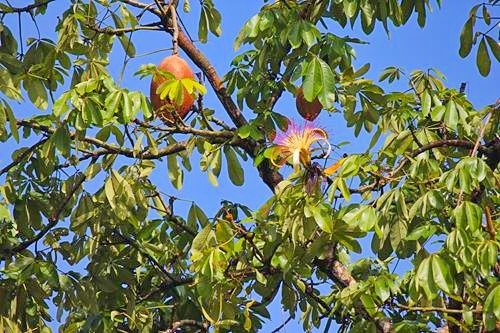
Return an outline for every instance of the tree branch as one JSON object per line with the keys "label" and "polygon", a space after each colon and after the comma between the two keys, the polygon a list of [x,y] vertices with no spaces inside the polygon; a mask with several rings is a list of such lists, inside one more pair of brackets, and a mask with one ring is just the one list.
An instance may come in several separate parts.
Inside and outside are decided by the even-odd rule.
{"label": "tree branch", "polygon": [[185,326],[188,326],[200,329],[203,332],[208,332],[209,327],[209,323],[200,322],[195,320],[189,319],[184,319],[174,322],[171,327],[172,328],[165,330],[167,331],[163,331],[163,333],[174,333],[178,331],[178,329],[179,329]]}
{"label": "tree branch", "polygon": [[163,29],[159,26],[161,26],[161,22],[153,22],[153,23],[142,25],[137,25],[133,27],[119,28],[110,28],[112,27],[101,28],[97,26],[89,25],[87,25],[88,28],[98,33],[112,35],[122,35],[127,33],[141,30],[154,31],[163,31]]}
{"label": "tree branch", "polygon": [[33,9],[44,6],[56,0],[48,0],[39,3],[35,3],[24,7],[8,7],[8,9],[4,10],[0,10],[0,14],[16,13],[29,12]]}
{"label": "tree branch", "polygon": [[[333,252],[330,257],[323,260],[316,260],[317,265],[318,269],[327,275],[330,279],[338,284],[341,288],[345,288],[352,285],[356,283],[356,281],[349,271],[346,266],[339,261],[333,257]],[[365,318],[374,322],[378,330],[376,331],[386,333],[390,332],[392,328],[392,324],[389,318],[374,318],[368,313],[364,307],[361,302],[354,304],[356,311]]]}
{"label": "tree branch", "polygon": [[46,138],[39,141],[39,142],[28,148],[23,152],[16,157],[12,162],[0,170],[0,176],[7,172],[12,168],[22,161],[25,158],[32,153],[40,146],[44,144],[49,138]]}
{"label": "tree branch", "polygon": [[[178,44],[193,62],[200,68],[207,78],[218,98],[234,124],[238,127],[245,125],[247,121],[227,91],[215,69],[208,59],[194,44],[186,33],[179,28],[178,31]],[[264,182],[273,192],[277,184],[283,180],[283,176],[273,168],[268,161],[264,161],[257,167],[260,175]],[[119,0],[122,2],[141,9],[147,10],[159,17],[164,22],[165,30],[173,36],[173,29],[167,28],[172,26],[170,18],[165,15],[158,9],[148,7],[150,6],[135,0]],[[247,139],[241,146],[252,158],[255,158],[259,145],[256,141]]]}
{"label": "tree branch", "polygon": [[[61,204],[55,211],[52,216],[48,219],[49,223],[33,238],[29,240],[25,241],[14,247],[10,249],[5,249],[1,251],[5,253],[0,259],[5,259],[6,255],[10,255],[21,252],[44,237],[57,223],[60,219],[60,217],[66,206],[69,202],[73,196],[82,185],[86,179],[85,175],[81,174],[79,179],[63,200]],[[95,163],[96,159],[95,159],[90,163]]]}
{"label": "tree branch", "polygon": [[230,139],[235,137],[235,131],[225,130],[220,131],[206,130],[196,129],[191,127],[185,126],[168,127],[158,126],[151,125],[135,118],[134,123],[140,126],[158,131],[170,133],[175,134],[175,133],[184,134],[192,134],[205,137],[212,138],[221,138]]}
{"label": "tree branch", "polygon": [[[116,154],[132,158],[137,158],[146,160],[157,159],[168,155],[177,153],[186,149],[188,141],[182,141],[169,145],[166,147],[158,150],[158,152],[154,154],[148,151],[142,152],[135,152],[134,150],[107,143],[93,137],[83,137],[78,140],[92,144],[102,149],[93,152],[91,156],[100,156],[110,154]],[[187,128],[181,128],[170,133],[186,133],[196,134],[202,136],[206,136],[212,139],[211,142],[220,143],[226,142],[229,136],[228,132],[223,132],[198,130],[185,127]],[[28,127],[49,134],[53,134],[57,129],[25,120],[18,120],[18,126]],[[70,138],[73,139],[76,137],[76,133],[70,133]],[[236,144],[240,141],[236,140],[233,144]]]}
{"label": "tree branch", "polygon": [[443,307],[431,307],[433,306],[428,307],[410,306],[402,304],[397,303],[392,305],[408,311],[412,311],[431,312],[439,312],[446,313],[461,314],[466,312],[481,313],[483,313],[481,309],[466,310],[456,309],[451,309]]}
{"label": "tree branch", "polygon": [[283,323],[271,332],[272,333],[277,333],[282,329],[292,320],[292,316],[290,315]]}
{"label": "tree branch", "polygon": [[[411,161],[411,159],[426,151],[436,148],[445,147],[456,147],[470,149],[474,149],[475,144],[471,142],[466,140],[454,139],[448,140],[440,140],[432,142],[421,147],[409,153],[409,155],[402,158],[400,162],[396,168],[385,177],[380,177],[384,180],[377,180],[370,184],[362,186],[356,189],[350,189],[350,193],[362,193],[373,190],[377,190],[381,186],[386,184],[388,179],[392,178],[402,170],[407,163]],[[490,150],[483,146],[479,145],[477,148],[478,151],[487,156],[489,156]]]}
{"label": "tree branch", "polygon": [[179,283],[183,284],[184,280],[180,279],[169,272],[151,255],[146,251],[141,248],[136,242],[135,240],[127,236],[122,234],[115,230],[115,235],[129,245],[135,249],[149,260],[152,265],[156,267],[159,271],[167,277],[169,283],[173,282],[174,283]]}
{"label": "tree branch", "polygon": [[496,236],[495,223],[494,223],[490,207],[486,204],[485,203],[484,210],[486,221],[486,228],[487,230],[491,240],[495,240],[496,238]]}

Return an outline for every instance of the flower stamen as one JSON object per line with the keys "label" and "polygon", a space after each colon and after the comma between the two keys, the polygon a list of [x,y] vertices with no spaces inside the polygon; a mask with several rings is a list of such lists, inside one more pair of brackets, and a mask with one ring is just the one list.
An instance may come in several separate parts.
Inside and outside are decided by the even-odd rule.
{"label": "flower stamen", "polygon": [[[323,129],[316,127],[311,123],[307,123],[303,126],[300,126],[294,123],[290,123],[287,131],[278,135],[275,140],[276,147],[275,145],[271,158],[271,163],[277,167],[283,166],[286,162],[290,160],[295,170],[299,169],[301,165],[306,166],[310,165],[312,153],[313,152],[319,149],[327,151],[322,156],[327,157],[331,151],[331,146],[328,140],[328,135]],[[320,147],[312,147],[316,143],[320,145]]]}

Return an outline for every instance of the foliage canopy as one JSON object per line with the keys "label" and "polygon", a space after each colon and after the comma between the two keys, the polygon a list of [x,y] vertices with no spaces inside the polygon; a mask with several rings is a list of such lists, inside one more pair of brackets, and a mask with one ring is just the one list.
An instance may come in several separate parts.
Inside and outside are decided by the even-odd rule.
{"label": "foliage canopy", "polygon": [[[347,0],[269,1],[243,26],[234,43],[235,50],[245,47],[231,62],[231,69],[222,78],[177,22],[170,6],[190,12],[190,1],[73,0],[57,8],[54,0],[33,0],[23,8],[0,3],[0,141],[3,147],[19,145],[10,157],[2,156],[0,183],[0,332],[48,332],[52,315],[61,322],[61,332],[256,332],[270,316],[269,305],[278,301],[291,319],[298,317],[305,331],[337,329],[342,332],[363,332],[494,331],[500,321],[498,206],[500,140],[498,103],[476,110],[462,91],[446,87],[438,69],[406,71],[392,66],[383,71],[378,82],[408,81],[408,91],[388,92],[367,76],[369,64],[354,69],[355,47],[364,40],[336,34],[346,26],[359,24],[367,35],[379,24],[387,31],[406,24],[413,15],[423,28],[431,6],[441,6],[441,0]],[[146,92],[129,90],[121,72],[118,78],[110,74],[111,59],[125,58],[123,66],[142,55],[132,41],[164,32],[173,35],[176,44],[206,77],[206,83],[221,102],[212,109],[203,105],[206,87],[191,79],[178,80],[148,64],[136,68],[135,80],[163,74],[167,80],[160,88],[161,95],[182,104],[183,88],[199,97],[190,119],[167,125],[155,119]],[[178,198],[150,179],[156,168],[166,168],[171,185],[180,190],[194,160],[216,187],[224,164],[233,185],[245,187],[245,170],[254,167],[271,191],[260,208],[253,210],[238,202],[223,201],[218,213],[209,217],[194,200],[185,215],[177,206]],[[295,95],[300,86],[307,101],[318,99],[327,112],[340,114],[356,136],[369,135],[372,139],[365,151],[327,162],[326,133],[310,124],[302,128],[290,124],[288,116],[273,111],[278,100],[287,94]],[[499,42],[491,34],[498,25],[498,0],[489,0],[473,6],[461,32],[459,56],[466,57],[475,51],[479,73],[487,77],[500,58]],[[198,41],[214,43],[221,32],[221,15],[212,0],[200,0]],[[43,14],[54,18],[54,37],[13,35],[25,24],[35,23]],[[370,238],[374,257],[351,261],[349,254],[361,252],[360,240]],[[30,118],[21,118],[18,101],[40,109]],[[404,275],[394,274],[391,268],[401,259],[411,266]],[[49,311],[49,302],[57,308],[56,313]]]}

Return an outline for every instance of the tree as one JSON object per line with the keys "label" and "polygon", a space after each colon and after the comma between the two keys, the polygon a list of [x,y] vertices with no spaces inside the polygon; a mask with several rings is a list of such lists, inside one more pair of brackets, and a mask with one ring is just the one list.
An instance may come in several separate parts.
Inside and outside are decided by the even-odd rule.
{"label": "tree", "polygon": [[[222,78],[181,25],[176,10],[190,11],[189,0],[145,3],[135,0],[74,0],[56,8],[55,0],[35,0],[22,8],[0,3],[0,142],[20,145],[0,171],[0,329],[9,332],[49,332],[53,304],[63,332],[257,332],[268,317],[271,302],[280,302],[290,319],[299,317],[305,332],[320,326],[351,332],[494,331],[500,323],[500,276],[498,223],[500,142],[498,102],[476,111],[463,92],[444,86],[439,70],[417,70],[407,73],[396,67],[386,68],[379,81],[406,80],[410,90],[388,93],[366,76],[370,65],[353,68],[354,47],[363,40],[338,36],[339,26],[359,24],[367,35],[380,23],[386,31],[404,25],[414,14],[423,28],[431,3],[423,0],[387,0],[277,1],[267,4],[241,28],[234,47],[245,46]],[[179,80],[147,63],[136,69],[135,80],[161,75],[166,81],[157,92],[182,105],[184,88],[198,97],[188,122],[172,113],[173,121],[164,123],[156,118],[145,92],[129,90],[122,74],[130,59],[139,57],[132,38],[148,38],[155,30],[172,35],[174,53],[178,47],[203,75],[220,102],[215,111],[204,105],[205,88],[194,79]],[[179,190],[192,162],[198,160],[202,170],[216,186],[223,163],[234,186],[245,186],[244,170],[254,167],[271,191],[261,207],[253,210],[238,202],[224,201],[216,215],[208,217],[195,201],[185,213],[178,209],[178,197],[166,193],[150,176],[167,163],[169,181]],[[298,125],[273,110],[279,98],[302,93],[307,102],[319,101],[325,111],[343,114],[347,128],[372,136],[366,152],[328,160],[331,144],[327,133],[315,124]],[[460,56],[466,57],[477,43],[477,67],[486,77],[500,54],[498,42],[490,34],[498,24],[498,0],[488,0],[474,6],[460,36]],[[211,0],[201,0],[198,37],[202,44],[220,34],[221,15]],[[54,19],[56,35],[24,39],[21,27],[47,14]],[[350,262],[348,254],[361,251],[360,240],[369,236],[374,257]],[[117,60],[115,44],[122,45],[123,69],[116,77],[110,74],[110,53]],[[42,111],[24,119],[15,102],[26,100]],[[393,274],[389,267],[401,259],[410,265],[405,275]]]}

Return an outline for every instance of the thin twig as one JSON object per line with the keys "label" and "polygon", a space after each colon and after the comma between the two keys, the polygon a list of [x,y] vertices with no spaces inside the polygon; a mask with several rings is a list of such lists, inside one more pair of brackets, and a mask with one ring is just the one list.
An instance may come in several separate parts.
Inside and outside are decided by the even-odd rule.
{"label": "thin twig", "polygon": [[16,13],[29,12],[33,9],[46,5],[56,0],[47,0],[47,1],[36,3],[23,7],[11,7],[5,10],[0,10],[0,14]]}
{"label": "thin twig", "polygon": [[32,153],[40,146],[44,144],[49,138],[45,138],[40,141],[27,149],[16,157],[11,163],[0,170],[0,176],[7,172],[12,168],[15,166],[25,158]]}
{"label": "thin twig", "polygon": [[[66,206],[80,187],[81,187],[86,179],[85,175],[81,174],[79,179],[63,200],[62,202],[49,219],[49,223],[33,238],[23,242],[16,246],[10,249],[3,250],[3,252],[9,255],[21,252],[44,237],[57,223],[60,219],[63,212]],[[91,163],[95,163],[95,158]],[[5,255],[1,257],[4,259]]]}
{"label": "thin twig", "polygon": [[402,309],[409,311],[413,311],[432,312],[455,313],[462,313],[469,312],[478,313],[482,313],[482,309],[472,309],[468,310],[456,309],[451,309],[443,307],[423,307],[415,306],[415,307],[397,303],[396,302],[395,306]]}
{"label": "thin twig", "polygon": [[159,263],[155,258],[146,251],[141,248],[134,239],[131,238],[116,231],[115,230],[115,235],[116,235],[129,245],[134,248],[143,255],[162,273],[168,278],[169,282],[171,281],[175,282],[180,281],[178,277],[175,276],[166,270],[164,266]]}
{"label": "thin twig", "polygon": [[[475,145],[471,141],[456,139],[451,140],[438,140],[425,145],[409,153],[408,157],[403,157],[397,167],[385,177],[383,177],[383,180],[377,180],[370,184],[362,186],[356,189],[350,189],[350,193],[363,193],[368,191],[377,190],[380,186],[384,185],[403,169],[406,164],[411,161],[411,159],[426,151],[436,148],[445,147],[453,147],[462,148],[473,149]],[[478,151],[482,153],[487,155],[490,151],[485,147],[481,145],[478,147]]]}
{"label": "thin twig", "polygon": [[160,31],[164,30],[160,27],[161,23],[159,22],[153,22],[153,23],[142,25],[136,25],[135,27],[117,28],[105,27],[107,28],[100,28],[96,26],[91,25],[87,25],[88,28],[98,33],[113,35],[117,35],[117,36],[125,34],[131,32],[143,30],[152,31]]}
{"label": "thin twig", "polygon": [[277,333],[282,329],[292,320],[292,316],[290,315],[283,323],[271,332],[272,333]]}
{"label": "thin twig", "polygon": [[[470,154],[471,157],[475,157],[479,149],[481,140],[483,139],[486,127],[491,118],[494,109],[490,112],[489,112],[484,123],[481,125],[480,132],[477,139],[475,144]],[[462,187],[458,195],[457,202],[457,207],[462,203],[464,190]]]}
{"label": "thin twig", "polygon": [[[149,151],[141,152],[136,152],[132,149],[122,147],[102,141],[96,138],[87,136],[79,139],[80,140],[92,144],[102,149],[93,152],[94,156],[99,156],[111,154],[115,154],[133,158],[145,159],[146,160],[158,159],[165,156],[181,152],[187,148],[188,140],[173,143],[161,149],[160,148],[156,154]],[[209,138],[212,143],[228,143],[228,133],[226,132],[215,132],[195,129],[188,127],[180,127],[182,128],[172,129],[171,133],[197,134]],[[18,120],[17,124],[23,127],[27,127],[41,131],[47,134],[53,134],[57,129],[26,120]],[[240,146],[243,141],[235,138],[229,142],[229,144]],[[72,140],[76,137],[76,132],[69,133]]]}

